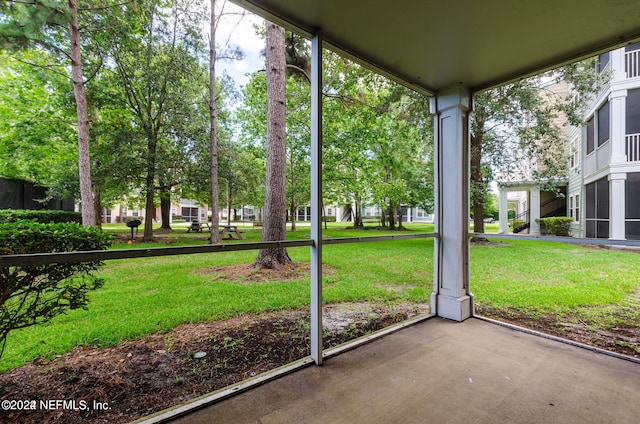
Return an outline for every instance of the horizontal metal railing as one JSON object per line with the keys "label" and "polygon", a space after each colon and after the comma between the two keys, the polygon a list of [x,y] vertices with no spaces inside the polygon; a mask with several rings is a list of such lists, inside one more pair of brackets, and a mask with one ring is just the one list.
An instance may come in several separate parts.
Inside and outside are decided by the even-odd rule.
{"label": "horizontal metal railing", "polygon": [[630,247],[640,247],[640,240],[613,240],[605,238],[579,238],[573,237],[551,236],[516,235],[512,234],[482,233],[470,233],[469,237],[479,237],[495,239],[529,240],[559,242],[571,244],[604,245]]}
{"label": "horizontal metal railing", "polygon": [[122,249],[108,250],[67,252],[6,255],[0,255],[0,268],[12,266],[32,266],[56,263],[72,263],[121,259],[126,259],[207,253],[264,249],[269,248],[308,246],[313,246],[313,240],[293,240],[285,241],[206,245],[202,246],[196,246]]}
{"label": "horizontal metal railing", "polygon": [[[257,250],[271,248],[311,247],[315,243],[311,240],[287,240],[284,241],[224,244],[197,246],[123,249],[107,250],[5,255],[0,255],[0,268],[18,266],[35,266],[56,263],[70,263],[169,256],[223,252]],[[559,242],[574,244],[609,245],[617,246],[640,247],[640,240],[612,240],[604,238],[584,238],[549,236],[540,236],[488,233],[469,233],[470,237],[480,237],[498,239],[533,240]],[[332,238],[323,239],[323,245],[390,241],[414,239],[438,238],[438,233],[422,233],[418,234],[403,234],[380,236]]]}
{"label": "horizontal metal railing", "polygon": [[[283,248],[313,246],[314,242],[310,240],[287,240],[284,241],[224,244],[197,246],[120,249],[110,250],[65,252],[5,255],[0,255],[0,268],[15,266],[35,266],[56,263],[73,263],[110,260],[143,258],[152,257],[238,251],[257,250],[271,248]],[[422,238],[436,238],[436,233],[422,233],[420,234],[402,234],[383,236],[332,238],[323,239],[323,245],[352,243],[373,242]]]}

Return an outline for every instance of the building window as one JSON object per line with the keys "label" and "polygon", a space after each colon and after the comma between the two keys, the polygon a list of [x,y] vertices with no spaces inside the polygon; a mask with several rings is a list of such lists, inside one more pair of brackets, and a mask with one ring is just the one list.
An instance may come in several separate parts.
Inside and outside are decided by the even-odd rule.
{"label": "building window", "polygon": [[589,154],[594,151],[596,146],[599,147],[609,141],[610,135],[610,106],[608,100],[597,110],[593,117],[591,117],[587,123],[586,132],[586,153]]}
{"label": "building window", "polygon": [[592,183],[586,185],[586,227],[585,229],[586,237],[595,238],[609,238],[609,182],[606,177]]}
{"label": "building window", "polygon": [[640,239],[640,173],[628,173],[625,183],[625,235],[626,239],[631,239],[636,240]]}
{"label": "building window", "polygon": [[426,216],[425,211],[421,208],[416,208],[416,217],[419,218],[424,218]]}
{"label": "building window", "polygon": [[569,150],[570,160],[570,168],[572,169],[579,165],[578,156],[578,141],[576,137],[570,144]]}
{"label": "building window", "polygon": [[182,207],[181,210],[181,214],[185,222],[191,222],[195,220],[198,220],[198,208],[194,207]]}
{"label": "building window", "polygon": [[174,207],[175,208],[171,208],[171,213],[172,217],[175,217],[177,213],[177,209]]}
{"label": "building window", "polygon": [[576,222],[579,222],[580,220],[580,201],[579,196],[577,193],[575,196],[575,211],[574,218]]}
{"label": "building window", "polygon": [[609,63],[610,59],[610,52],[606,52],[599,55],[598,59],[597,68],[598,72],[600,73],[604,71]]}
{"label": "building window", "polygon": [[594,151],[595,146],[594,127],[595,129],[594,117],[593,117],[588,121],[586,129],[586,150],[587,154],[589,154]]}
{"label": "building window", "polygon": [[[569,216],[572,218],[574,218],[574,196],[570,196],[569,201],[570,199],[569,208]],[[575,219],[574,220],[575,222]]]}
{"label": "building window", "polygon": [[328,208],[327,211],[327,216],[332,216],[333,214],[333,210],[332,208]]}
{"label": "building window", "polygon": [[598,111],[597,115],[598,115],[598,141],[597,145],[600,146],[609,141],[610,135],[610,122],[609,103],[607,100]]}
{"label": "building window", "polygon": [[625,132],[627,135],[636,134],[640,133],[640,88],[636,88],[627,91],[626,103],[625,124]]}

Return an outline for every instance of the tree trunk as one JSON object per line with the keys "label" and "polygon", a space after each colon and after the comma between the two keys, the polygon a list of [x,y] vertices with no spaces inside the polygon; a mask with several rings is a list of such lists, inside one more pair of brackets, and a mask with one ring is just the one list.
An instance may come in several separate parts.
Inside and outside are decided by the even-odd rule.
{"label": "tree trunk", "polygon": [[356,196],[355,201],[355,208],[353,216],[354,216],[354,228],[362,228],[364,227],[362,215],[361,211],[362,209],[362,203],[360,199]]}
{"label": "tree trunk", "polygon": [[101,229],[102,220],[102,215],[101,192],[101,186],[95,183],[93,186],[93,197],[92,195],[93,201],[94,213],[96,217],[96,226]]}
{"label": "tree trunk", "polygon": [[[324,222],[324,229],[327,230],[328,228],[327,221],[327,217],[325,207],[323,202],[322,204],[322,215]],[[337,219],[337,208],[336,210],[336,221]]]}
{"label": "tree trunk", "polygon": [[171,228],[170,224],[171,204],[171,198],[170,187],[163,186],[160,190],[160,197],[161,219],[161,228],[170,230]]}
{"label": "tree trunk", "polygon": [[296,225],[296,216],[297,214],[295,202],[293,195],[290,204],[290,213],[291,219],[290,217],[291,223],[291,231],[294,232],[297,230]]}
{"label": "tree trunk", "polygon": [[231,187],[229,183],[227,186],[227,225],[231,225],[232,198],[231,191]]}
{"label": "tree trunk", "polygon": [[219,233],[218,235],[219,219],[218,213],[219,207],[218,160],[217,127],[217,106],[216,77],[215,68],[216,54],[215,43],[216,27],[215,0],[211,0],[210,31],[210,60],[209,67],[210,75],[209,100],[210,122],[210,152],[211,156],[210,167],[211,189],[211,206],[210,208],[212,212],[209,242],[213,244],[219,243]]}
{"label": "tree trunk", "polygon": [[291,231],[294,232],[297,230],[296,225],[296,221],[297,215],[294,191],[293,189],[295,186],[294,169],[295,165],[294,156],[291,152],[289,160],[289,167],[291,175],[290,183],[291,191],[290,209]]}
{"label": "tree trunk", "polygon": [[69,28],[71,51],[71,65],[74,94],[76,104],[78,131],[78,148],[79,178],[82,220],[83,226],[95,226],[97,222],[94,205],[92,198],[91,177],[89,125],[88,110],[83,75],[81,55],[80,35],[77,12],[78,14],[78,8],[76,0],[69,0],[68,5],[71,15],[71,22]]}
{"label": "tree trunk", "polygon": [[396,228],[396,213],[395,202],[394,202],[390,200],[389,203],[388,207],[389,219],[389,230],[395,230]]}
{"label": "tree trunk", "polygon": [[[266,177],[264,215],[262,237],[262,242],[286,240],[286,129],[285,125],[286,111],[285,103],[286,93],[286,82],[285,78],[286,66],[284,36],[284,29],[275,24],[267,22],[266,41],[267,107]],[[279,269],[283,265],[291,264],[291,260],[288,255],[287,250],[283,248],[262,249],[253,265],[257,268]]]}
{"label": "tree trunk", "polygon": [[145,211],[144,230],[143,241],[152,241],[153,237],[153,218],[155,214],[154,194],[155,186],[155,171],[156,163],[157,135],[151,130],[147,132],[147,171],[145,187],[146,191],[145,200]]}
{"label": "tree trunk", "polygon": [[[470,157],[470,169],[471,191],[473,202],[473,210],[474,232],[479,233],[484,233],[484,200],[485,190],[482,172],[482,137],[484,129],[484,121],[476,116],[476,132],[471,136]],[[474,240],[486,240],[481,237],[474,237]]]}

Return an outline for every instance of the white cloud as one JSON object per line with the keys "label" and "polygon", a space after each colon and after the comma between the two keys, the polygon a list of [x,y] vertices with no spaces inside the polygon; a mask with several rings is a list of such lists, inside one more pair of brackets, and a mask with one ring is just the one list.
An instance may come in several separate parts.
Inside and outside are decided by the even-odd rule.
{"label": "white cloud", "polygon": [[220,60],[217,64],[217,72],[220,76],[224,70],[240,85],[246,84],[248,81],[247,73],[251,73],[264,67],[263,59],[260,54],[264,49],[264,40],[257,35],[254,25],[263,25],[264,20],[260,17],[251,13],[232,3],[228,2],[216,2],[225,8],[220,19],[216,35],[217,44],[226,47],[232,48],[237,46],[241,49],[245,56],[243,60]]}

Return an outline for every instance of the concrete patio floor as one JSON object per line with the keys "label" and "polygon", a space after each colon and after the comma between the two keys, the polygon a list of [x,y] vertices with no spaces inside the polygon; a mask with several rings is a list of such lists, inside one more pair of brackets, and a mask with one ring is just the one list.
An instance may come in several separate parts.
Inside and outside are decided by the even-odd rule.
{"label": "concrete patio floor", "polygon": [[381,339],[329,359],[321,367],[311,366],[175,420],[174,424],[221,423],[537,423],[626,423],[640,422],[640,364],[524,333],[473,318],[461,323],[434,318],[391,334]]}

